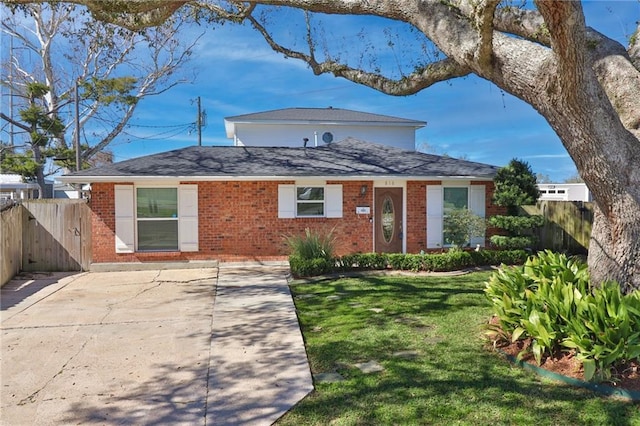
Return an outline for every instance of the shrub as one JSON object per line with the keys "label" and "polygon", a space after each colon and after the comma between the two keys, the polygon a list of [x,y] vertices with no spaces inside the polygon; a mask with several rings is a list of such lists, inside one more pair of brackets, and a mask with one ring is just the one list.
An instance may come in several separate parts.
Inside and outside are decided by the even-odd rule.
{"label": "shrub", "polygon": [[356,253],[333,258],[326,258],[318,257],[309,259],[295,252],[289,256],[290,267],[293,275],[297,277],[306,277],[341,271],[366,270],[381,270],[389,267],[395,270],[443,272],[457,270],[473,266],[481,266],[505,264],[520,264],[526,260],[528,254],[523,250],[511,250],[505,251],[493,250],[465,251],[458,249],[452,249],[445,253],[411,254],[389,253]]}
{"label": "shrub", "polygon": [[583,262],[563,255],[546,251],[528,259],[522,267],[503,268],[492,275],[486,284],[485,293],[491,302],[501,330],[511,336],[512,341],[525,338],[532,338],[531,350],[537,362],[541,362],[542,357],[566,348],[576,351],[576,355],[583,362],[585,380],[609,378],[612,365],[640,357],[640,290],[623,297],[618,283],[609,283],[597,288],[590,287],[587,265]]}
{"label": "shrub", "polygon": [[624,360],[631,360],[640,358],[640,291],[623,296],[618,283],[604,283],[601,287],[594,289],[593,293],[584,295],[580,298],[574,298],[573,304],[580,315],[570,319],[567,323],[567,337],[563,340],[562,345],[568,348],[575,349],[578,357],[583,363],[585,377],[588,381],[593,377],[603,380],[609,379],[611,368],[615,363]]}
{"label": "shrub", "polygon": [[297,235],[285,236],[285,239],[291,251],[291,255],[304,260],[308,260],[320,258],[325,259],[333,259],[335,244],[334,229],[324,234],[317,231],[312,231],[306,227],[304,236]]}
{"label": "shrub", "polygon": [[511,250],[488,250],[470,251],[469,253],[473,259],[474,265],[478,266],[499,265],[521,265],[526,261],[529,255],[525,250],[517,249]]}
{"label": "shrub", "polygon": [[454,209],[448,212],[444,218],[443,225],[443,231],[446,238],[446,243],[452,244],[457,247],[462,247],[468,245],[470,240],[475,237],[483,236],[486,229],[486,222],[484,218],[476,215],[465,207],[464,209]]}
{"label": "shrub", "polygon": [[306,259],[293,255],[288,258],[292,274],[296,277],[311,277],[333,272],[335,268],[334,260],[321,258]]}
{"label": "shrub", "polygon": [[508,250],[530,248],[536,243],[537,239],[532,236],[511,236],[493,235],[490,239],[491,243],[499,249]]}
{"label": "shrub", "polygon": [[522,216],[513,216],[497,215],[495,216],[491,216],[488,221],[490,226],[503,229],[511,233],[519,233],[523,230],[528,230],[539,227],[544,225],[544,217],[540,215]]}
{"label": "shrub", "polygon": [[383,253],[366,253],[357,255],[358,262],[360,269],[369,269],[376,270],[385,269],[387,266],[387,256]]}

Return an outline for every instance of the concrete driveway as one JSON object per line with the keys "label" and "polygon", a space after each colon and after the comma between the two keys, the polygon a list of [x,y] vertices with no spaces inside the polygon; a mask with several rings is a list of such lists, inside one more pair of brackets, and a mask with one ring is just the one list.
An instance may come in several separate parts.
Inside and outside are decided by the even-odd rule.
{"label": "concrete driveway", "polygon": [[270,425],[313,389],[308,363],[283,268],[222,268],[43,275],[14,281],[1,288],[1,422],[8,425],[115,424]]}

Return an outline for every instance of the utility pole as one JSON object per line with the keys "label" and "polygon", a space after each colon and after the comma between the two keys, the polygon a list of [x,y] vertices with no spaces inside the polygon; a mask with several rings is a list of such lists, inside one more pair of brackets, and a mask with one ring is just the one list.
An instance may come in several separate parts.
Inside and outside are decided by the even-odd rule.
{"label": "utility pole", "polygon": [[78,85],[78,81],[76,78],[74,89],[74,94],[75,112],[74,116],[75,130],[74,144],[76,165],[76,171],[81,171],[80,154],[80,141],[79,110],[79,104]]}
{"label": "utility pole", "polygon": [[198,140],[198,146],[202,146],[202,120],[201,103],[201,99],[199,95],[197,98],[197,120]]}
{"label": "utility pole", "polygon": [[14,81],[13,78],[13,38],[14,37],[10,36],[9,41],[10,41],[9,52],[9,60],[12,62],[9,66],[9,83],[10,87],[9,100],[9,115],[12,120],[8,123],[10,124],[9,133],[9,137],[10,141],[9,144],[12,148],[14,145],[14,136],[13,113],[14,109],[13,102],[13,95],[14,97],[13,88]]}
{"label": "utility pole", "polygon": [[[79,108],[78,81],[76,78],[74,89],[74,101],[75,107],[74,116],[75,132],[74,143],[76,166],[76,171],[81,171],[80,139],[80,131]],[[82,199],[82,194],[81,185],[78,188],[78,199]]]}

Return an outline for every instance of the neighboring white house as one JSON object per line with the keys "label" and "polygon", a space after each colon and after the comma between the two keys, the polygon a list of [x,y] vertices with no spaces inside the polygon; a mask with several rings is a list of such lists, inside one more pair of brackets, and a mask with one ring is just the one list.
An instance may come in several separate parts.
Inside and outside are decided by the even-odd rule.
{"label": "neighboring white house", "polygon": [[2,201],[7,200],[23,200],[27,199],[38,198],[40,191],[40,185],[34,182],[24,182],[23,177],[17,174],[0,174],[0,198]]}
{"label": "neighboring white house", "polygon": [[591,193],[585,183],[548,183],[543,184],[537,184],[541,194],[539,200],[560,201],[578,201],[589,202],[593,201]]}
{"label": "neighboring white house", "polygon": [[352,138],[373,142],[408,150],[415,150],[415,130],[425,126],[427,122],[389,116],[329,107],[327,108],[289,108],[228,117],[224,119],[226,133],[228,138],[233,139],[234,146],[299,147],[304,146],[313,147]]}

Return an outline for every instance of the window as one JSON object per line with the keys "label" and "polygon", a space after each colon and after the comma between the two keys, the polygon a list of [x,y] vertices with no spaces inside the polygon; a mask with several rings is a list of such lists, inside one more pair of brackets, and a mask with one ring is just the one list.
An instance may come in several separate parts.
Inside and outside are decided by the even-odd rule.
{"label": "window", "polygon": [[455,209],[466,209],[468,205],[468,187],[445,187],[443,191],[443,200],[444,210],[445,216],[448,211]]}
{"label": "window", "polygon": [[139,251],[147,251],[178,250],[178,193],[177,188],[136,188],[137,247]]}
{"label": "window", "polygon": [[320,217],[324,216],[325,210],[325,192],[324,187],[296,187],[296,216],[301,217],[301,216],[308,217]]}
{"label": "window", "polygon": [[[463,208],[468,209],[478,216],[485,217],[485,204],[487,201],[487,197],[485,185],[474,184],[466,186],[453,186],[427,185],[427,235],[426,242],[427,248],[442,248],[446,243],[449,238],[444,232],[444,220],[448,213],[454,209],[459,209]],[[470,242],[471,246],[479,245],[484,246],[485,240],[484,235],[472,238]]]}
{"label": "window", "polygon": [[[443,187],[443,215],[445,223],[446,223],[447,214],[453,210],[467,209],[468,205],[468,187]],[[443,232],[443,240],[445,244],[449,244],[451,240],[451,236],[447,232]]]}
{"label": "window", "polygon": [[287,218],[302,218],[315,217],[338,218],[343,217],[343,208],[342,185],[338,184],[302,184],[298,185],[288,184],[278,185],[278,218],[282,219]]}

